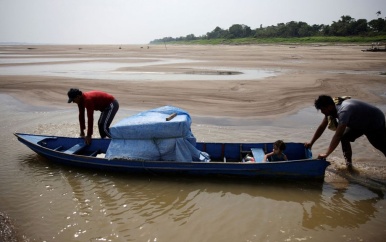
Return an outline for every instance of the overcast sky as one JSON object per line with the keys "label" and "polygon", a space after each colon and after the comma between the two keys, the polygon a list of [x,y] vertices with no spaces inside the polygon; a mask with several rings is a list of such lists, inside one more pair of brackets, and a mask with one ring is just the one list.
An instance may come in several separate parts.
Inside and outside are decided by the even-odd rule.
{"label": "overcast sky", "polygon": [[192,34],[200,36],[212,31],[218,26],[223,29],[227,29],[234,24],[245,24],[253,29],[292,21],[301,21],[311,24],[330,24],[339,20],[342,15],[348,15],[356,19],[365,19],[370,20],[378,18],[376,14],[379,10],[383,13],[378,17],[386,18],[386,0],[0,0],[0,42],[13,42],[51,44],[145,44],[155,39],[166,37],[178,37]]}

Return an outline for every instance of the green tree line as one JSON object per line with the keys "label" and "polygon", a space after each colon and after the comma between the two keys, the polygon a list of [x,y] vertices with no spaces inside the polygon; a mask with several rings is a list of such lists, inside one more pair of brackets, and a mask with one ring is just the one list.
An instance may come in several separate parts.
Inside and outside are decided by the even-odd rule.
{"label": "green tree line", "polygon": [[[165,37],[161,39],[156,39],[150,42],[152,44],[171,42],[199,40],[227,39],[250,38],[284,38],[322,36],[373,36],[386,35],[386,18],[379,18],[368,21],[365,19],[355,19],[347,15],[342,17],[337,21],[333,21],[332,25],[316,25],[318,24],[310,25],[304,22],[299,22],[293,21],[286,23],[280,23],[275,26],[262,27],[262,25],[258,28],[252,30],[249,26],[242,24],[235,24],[227,29],[223,29],[218,27],[204,35],[196,37],[194,34],[190,34],[184,37],[179,37],[175,38],[171,37]],[[377,14],[378,16],[382,13],[378,10]]]}

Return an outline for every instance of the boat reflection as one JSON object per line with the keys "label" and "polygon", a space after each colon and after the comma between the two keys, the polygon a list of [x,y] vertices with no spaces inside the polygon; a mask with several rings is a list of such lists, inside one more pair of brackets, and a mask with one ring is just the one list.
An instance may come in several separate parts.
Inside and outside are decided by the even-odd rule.
{"label": "boat reflection", "polygon": [[[298,212],[302,212],[302,228],[317,230],[324,230],[330,228],[356,228],[374,218],[378,212],[377,201],[384,199],[384,195],[382,191],[355,184],[348,183],[346,187],[336,188],[327,182],[308,182],[296,181],[288,182],[239,180],[241,181],[221,179],[202,179],[174,177],[139,176],[98,172],[93,172],[81,169],[72,170],[72,168],[50,164],[43,158],[34,154],[18,158],[23,160],[22,164],[26,166],[21,171],[45,180],[41,176],[48,172],[54,177],[60,176],[69,186],[77,204],[78,213],[88,217],[96,210],[113,221],[123,225],[129,221],[136,220],[141,224],[155,223],[158,218],[165,216],[177,223],[184,224],[202,208],[204,202],[211,202],[211,209],[218,209],[224,205],[229,206],[229,201],[237,201],[242,204],[252,201],[262,206],[254,209],[265,210],[267,206],[288,204]],[[245,206],[237,206],[234,212],[249,209]],[[257,210],[251,209],[251,213]]]}
{"label": "boat reflection", "polygon": [[325,188],[319,198],[314,201],[308,206],[304,203],[303,210],[303,227],[310,229],[325,229],[341,227],[346,228],[358,228],[360,224],[364,224],[374,217],[378,211],[376,205],[379,200],[384,198],[384,193],[380,190],[366,190],[366,188],[358,185],[349,185],[348,187],[339,189]]}

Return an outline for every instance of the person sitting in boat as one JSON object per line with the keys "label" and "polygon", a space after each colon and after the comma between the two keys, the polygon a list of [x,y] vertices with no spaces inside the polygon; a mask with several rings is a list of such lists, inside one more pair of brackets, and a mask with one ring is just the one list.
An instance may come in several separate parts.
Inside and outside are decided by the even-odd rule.
{"label": "person sitting in boat", "polygon": [[286,161],[288,160],[286,155],[282,152],[286,149],[286,147],[285,143],[281,140],[277,140],[273,145],[273,151],[270,153],[265,154],[264,159],[263,157],[263,162],[267,162],[268,161],[272,162],[281,161]]}
{"label": "person sitting in boat", "polygon": [[[107,93],[100,91],[95,91],[83,92],[78,89],[72,88],[68,91],[68,103],[74,102],[78,105],[79,113],[80,136],[84,138],[87,145],[91,144],[91,138],[93,134],[93,123],[94,119],[93,116],[95,110],[102,111],[98,121],[98,125],[99,131],[101,138],[111,137],[109,130],[111,123],[115,116],[119,108],[119,104],[117,100],[111,95]],[[85,135],[84,129],[86,129],[85,122],[85,108],[87,111],[87,135]]]}

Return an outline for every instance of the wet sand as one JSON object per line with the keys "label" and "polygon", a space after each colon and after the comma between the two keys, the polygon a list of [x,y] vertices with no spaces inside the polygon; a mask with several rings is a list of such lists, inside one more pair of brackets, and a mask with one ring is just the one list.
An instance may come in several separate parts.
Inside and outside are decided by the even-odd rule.
{"label": "wet sand", "polygon": [[[303,108],[312,106],[315,98],[321,94],[328,94],[332,96],[347,95],[375,104],[384,105],[386,101],[385,74],[386,59],[384,53],[376,53],[362,52],[363,46],[330,46],[312,45],[306,46],[290,45],[258,45],[254,46],[165,46],[152,46],[148,49],[135,46],[97,46],[1,46],[0,50],[2,59],[31,58],[43,58],[43,62],[32,65],[88,62],[86,63],[99,63],[103,57],[105,61],[131,64],[137,62],[137,66],[122,67],[115,71],[131,73],[162,73],[164,80],[151,81],[99,80],[84,78],[73,78],[50,75],[38,76],[24,75],[0,76],[0,92],[10,94],[26,103],[59,107],[68,107],[66,101],[66,92],[71,87],[77,87],[83,90],[99,89],[113,94],[123,107],[140,110],[166,105],[174,105],[185,109],[194,115],[236,117],[269,117],[287,115],[298,111]],[[243,69],[267,70],[275,72],[275,76],[262,79],[244,80],[242,74],[238,80],[222,81],[221,76]],[[207,76],[210,71],[210,76],[217,75],[220,80],[198,80],[170,81],[167,76],[187,73]],[[159,63],[159,58],[191,60],[192,62]],[[0,67],[32,66],[28,63],[2,63]],[[50,58],[73,58],[69,61],[50,62]],[[145,61],[154,61],[153,65],[140,65]]]}

